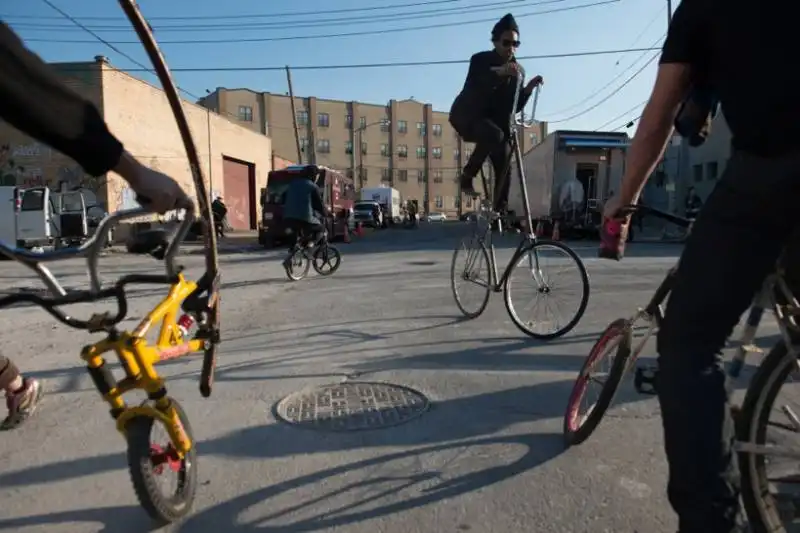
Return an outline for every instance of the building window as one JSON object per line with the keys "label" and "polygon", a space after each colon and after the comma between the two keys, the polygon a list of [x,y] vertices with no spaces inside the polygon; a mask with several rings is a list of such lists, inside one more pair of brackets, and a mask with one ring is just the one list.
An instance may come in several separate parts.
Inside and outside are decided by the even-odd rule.
{"label": "building window", "polygon": [[381,131],[386,133],[390,132],[391,126],[391,121],[387,118],[383,118],[380,122],[380,129]]}
{"label": "building window", "polygon": [[388,144],[381,144],[381,156],[386,157],[390,157],[390,148]]}
{"label": "building window", "polygon": [[403,133],[403,134],[407,133],[408,125],[407,121],[403,120],[399,120],[397,124],[397,129],[399,133]]}
{"label": "building window", "polygon": [[345,141],[345,153],[348,154],[353,154],[353,142],[349,140],[347,141]]}
{"label": "building window", "polygon": [[381,177],[383,181],[389,181],[390,179],[391,174],[391,170],[388,168],[382,168],[381,171]]}
{"label": "building window", "polygon": [[418,135],[424,137],[426,134],[426,124],[423,122],[417,122],[416,124],[417,132],[418,130]]}
{"label": "building window", "polygon": [[353,116],[350,114],[346,114],[345,117],[345,122],[346,128],[351,129],[352,129],[353,123]]}
{"label": "building window", "polygon": [[709,180],[716,180],[718,177],[718,164],[715,160],[714,162],[708,162],[706,165],[706,178]]}
{"label": "building window", "polygon": [[432,150],[432,154],[435,159],[441,159],[442,157],[442,148],[440,147],[433,147]]}
{"label": "building window", "polygon": [[436,195],[438,196],[435,196],[435,207],[438,209],[442,209],[443,207],[443,198],[444,197]]}
{"label": "building window", "polygon": [[318,122],[318,126],[327,128],[330,124],[330,115],[327,113],[319,113],[317,114]]}
{"label": "building window", "polygon": [[425,159],[426,155],[426,148],[423,146],[421,146],[416,148],[416,155],[417,159]]}
{"label": "building window", "polygon": [[397,153],[398,157],[403,158],[407,158],[408,156],[408,149],[407,145],[398,145],[398,151]]}
{"label": "building window", "polygon": [[326,139],[319,139],[316,143],[317,152],[322,153],[330,153],[330,141]]}
{"label": "building window", "polygon": [[367,122],[367,121],[366,117],[362,116],[361,118],[360,116],[359,128],[362,128],[360,129],[366,128]]}
{"label": "building window", "polygon": [[398,180],[401,182],[407,182],[408,180],[408,171],[405,169],[399,169],[398,172]]}
{"label": "building window", "polygon": [[252,107],[248,106],[238,106],[238,118],[240,121],[251,122],[253,121],[253,112]]}
{"label": "building window", "polygon": [[424,172],[423,170],[418,170],[417,173],[417,179],[418,183],[424,183],[425,179]]}
{"label": "building window", "polygon": [[296,115],[298,126],[304,126],[308,125],[309,120],[309,116],[307,111],[303,110],[302,111],[298,111]]}
{"label": "building window", "polygon": [[361,145],[361,154],[363,155],[367,155],[367,144],[366,142],[362,142]]}
{"label": "building window", "polygon": [[695,182],[701,182],[703,178],[703,168],[702,164],[695,164],[697,165],[693,165],[693,177]]}
{"label": "building window", "polygon": [[309,140],[306,138],[300,138],[300,142],[301,152],[306,153],[309,145]]}
{"label": "building window", "polygon": [[454,160],[458,161],[460,156],[460,150],[457,148],[456,147],[453,151],[454,156]]}
{"label": "building window", "polygon": [[435,170],[433,173],[433,179],[434,183],[441,183],[443,182],[442,171],[440,170]]}
{"label": "building window", "polygon": [[440,124],[433,124],[432,127],[432,132],[434,136],[441,137],[442,135],[442,125]]}

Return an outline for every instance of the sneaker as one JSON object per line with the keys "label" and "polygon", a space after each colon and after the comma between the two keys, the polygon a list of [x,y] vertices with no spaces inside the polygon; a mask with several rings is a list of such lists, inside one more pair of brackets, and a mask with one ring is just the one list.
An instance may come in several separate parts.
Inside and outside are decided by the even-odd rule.
{"label": "sneaker", "polygon": [[460,183],[461,191],[464,195],[475,197],[479,196],[479,193],[475,190],[473,182],[473,178],[469,177],[463,173],[460,178]]}
{"label": "sneaker", "polygon": [[14,429],[26,421],[36,410],[39,404],[43,392],[42,387],[39,381],[29,378],[24,380],[22,389],[18,392],[13,394],[7,395],[6,399],[8,410],[8,415],[0,425],[0,429],[5,430]]}

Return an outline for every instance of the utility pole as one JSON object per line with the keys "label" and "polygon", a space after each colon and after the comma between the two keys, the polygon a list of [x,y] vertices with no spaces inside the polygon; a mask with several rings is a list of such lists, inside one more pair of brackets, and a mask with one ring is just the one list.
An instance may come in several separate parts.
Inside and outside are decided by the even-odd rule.
{"label": "utility pole", "polygon": [[309,148],[309,164],[316,165],[316,149],[315,138],[313,128],[310,132],[309,137],[308,150]]}
{"label": "utility pole", "polygon": [[291,109],[293,117],[293,126],[296,144],[298,160],[297,164],[303,164],[302,150],[299,133],[296,108],[293,89],[290,70],[290,68],[287,64],[285,68],[286,71],[288,87],[290,99]]}
{"label": "utility pole", "polygon": [[672,2],[671,0],[667,0],[667,10],[668,26],[671,22],[672,16]]}

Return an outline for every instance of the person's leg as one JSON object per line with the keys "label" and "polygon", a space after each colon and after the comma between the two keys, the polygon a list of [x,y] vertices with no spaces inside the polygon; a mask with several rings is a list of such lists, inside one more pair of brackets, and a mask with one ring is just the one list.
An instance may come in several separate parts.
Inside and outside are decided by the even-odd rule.
{"label": "person's leg", "polygon": [[726,377],[720,365],[720,353],[727,339],[775,263],[793,227],[792,204],[799,197],[800,181],[792,166],[800,169],[800,160],[777,162],[736,154],[729,163],[724,174],[695,223],[679,263],[675,285],[669,298],[663,323],[658,334],[659,369],[657,387],[663,422],[665,446],[669,467],[668,497],[679,518],[679,533],[735,533],[739,510],[739,477],[733,445],[735,435],[725,388]]}
{"label": "person's leg", "polygon": [[512,179],[518,179],[517,176],[511,176],[509,172],[512,152],[512,146],[504,134],[504,140],[493,148],[489,155],[493,167],[495,178],[493,196],[493,202],[494,210],[498,212],[504,211],[508,204],[508,197]]}
{"label": "person's leg", "polygon": [[8,410],[7,416],[0,424],[0,429],[5,430],[12,429],[18,426],[34,413],[42,393],[41,384],[36,380],[23,377],[13,362],[0,354],[0,387],[5,393]]}
{"label": "person's leg", "polygon": [[464,168],[460,179],[462,191],[467,194],[475,194],[475,190],[473,182],[474,177],[477,176],[482,166],[486,159],[499,144],[504,143],[505,137],[502,130],[492,120],[484,119],[470,125],[470,139],[474,139],[475,145],[474,149]]}

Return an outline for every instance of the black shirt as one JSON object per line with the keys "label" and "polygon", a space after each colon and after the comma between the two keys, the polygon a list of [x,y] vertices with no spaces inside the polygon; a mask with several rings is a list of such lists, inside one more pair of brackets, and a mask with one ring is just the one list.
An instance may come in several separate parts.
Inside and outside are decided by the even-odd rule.
{"label": "black shirt", "polygon": [[733,148],[766,156],[778,155],[800,149],[800,101],[797,94],[800,87],[800,70],[798,66],[800,47],[793,3],[785,0],[762,0],[754,4],[751,0],[683,0],[675,12],[662,52],[661,63],[680,63],[692,65],[692,76],[705,80],[719,97],[723,113],[732,133]]}

